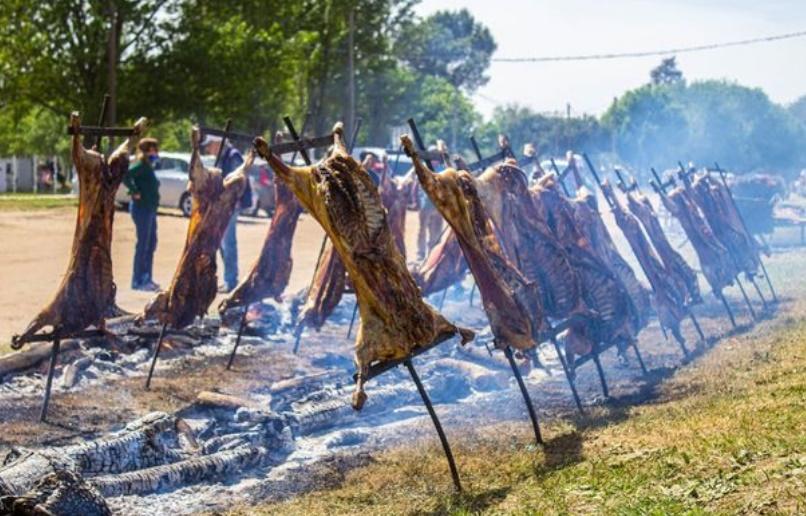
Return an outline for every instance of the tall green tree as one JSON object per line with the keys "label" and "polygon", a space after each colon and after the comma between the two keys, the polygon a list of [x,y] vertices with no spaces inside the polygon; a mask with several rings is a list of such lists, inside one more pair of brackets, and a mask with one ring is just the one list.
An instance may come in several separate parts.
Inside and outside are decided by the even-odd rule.
{"label": "tall green tree", "polygon": [[683,74],[677,67],[676,56],[671,56],[673,57],[663,59],[659,65],[651,70],[650,73],[651,84],[658,85],[682,83],[684,81]]}

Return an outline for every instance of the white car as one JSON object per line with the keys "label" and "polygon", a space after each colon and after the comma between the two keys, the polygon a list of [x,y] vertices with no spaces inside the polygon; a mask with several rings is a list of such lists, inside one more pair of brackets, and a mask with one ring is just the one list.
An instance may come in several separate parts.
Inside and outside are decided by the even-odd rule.
{"label": "white car", "polygon": [[[188,183],[188,173],[190,158],[190,153],[161,152],[155,171],[156,176],[160,183],[160,206],[180,209],[185,216],[190,217],[192,202],[190,194],[187,189]],[[116,194],[115,201],[119,206],[126,208],[130,201],[126,184],[121,184]],[[214,156],[202,156],[202,162],[207,166],[213,166]]]}

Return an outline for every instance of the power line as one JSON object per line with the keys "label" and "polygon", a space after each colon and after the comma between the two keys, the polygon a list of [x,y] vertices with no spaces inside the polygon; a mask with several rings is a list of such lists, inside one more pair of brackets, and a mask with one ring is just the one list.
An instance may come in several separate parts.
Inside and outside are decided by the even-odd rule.
{"label": "power line", "polygon": [[624,58],[635,58],[653,56],[661,56],[702,51],[728,47],[741,46],[797,38],[806,36],[806,30],[785,34],[727,42],[717,43],[661,50],[633,52],[563,56],[526,57],[520,58],[493,58],[492,62],[508,62],[512,63],[527,62],[535,63],[540,62],[572,61],[601,60]]}

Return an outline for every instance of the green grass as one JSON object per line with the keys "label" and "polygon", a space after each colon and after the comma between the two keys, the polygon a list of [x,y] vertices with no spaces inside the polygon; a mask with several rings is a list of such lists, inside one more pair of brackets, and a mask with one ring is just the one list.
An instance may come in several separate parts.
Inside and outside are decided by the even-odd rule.
{"label": "green grass", "polygon": [[320,475],[325,487],[285,502],[237,509],[231,514],[465,514],[488,513],[548,514],[667,514],[804,513],[806,509],[806,322],[802,306],[795,316],[784,316],[773,324],[775,331],[759,330],[738,338],[725,339],[719,346],[660,385],[658,397],[644,405],[597,407],[585,417],[544,424],[545,449],[534,448],[524,425],[499,425],[468,433],[461,441],[455,438],[454,451],[466,491],[462,495],[452,495],[444,456],[436,446],[419,444],[378,454],[365,466],[343,472],[334,467]]}
{"label": "green grass", "polygon": [[66,195],[41,194],[23,193],[4,193],[0,195],[0,211],[29,211],[67,207],[73,207],[77,205],[77,197]]}

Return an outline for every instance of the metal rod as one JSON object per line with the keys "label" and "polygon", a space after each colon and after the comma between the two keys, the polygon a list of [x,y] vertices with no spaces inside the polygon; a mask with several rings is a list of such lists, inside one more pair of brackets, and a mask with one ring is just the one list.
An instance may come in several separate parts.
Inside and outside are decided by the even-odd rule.
{"label": "metal rod", "polygon": [[[307,112],[305,116],[301,130],[301,135],[304,137],[306,131],[311,118],[311,113]],[[291,158],[290,164],[293,165],[299,150],[295,150]]]}
{"label": "metal rod", "polygon": [[[752,238],[752,235],[749,231],[743,216],[739,210],[732,192],[726,180],[726,175],[724,170],[715,161],[715,165],[724,186],[729,194],[733,206],[738,215],[746,234]],[[759,263],[773,298],[773,301],[777,303],[778,299],[773,287],[760,253],[759,254]]]}
{"label": "metal rod", "polygon": [[481,161],[483,158],[479,147],[477,142],[475,138],[475,136],[471,136],[470,139],[471,145],[478,161]]}
{"label": "metal rod", "polygon": [[[283,120],[294,142],[300,142],[301,139],[294,126],[289,116],[284,116]],[[306,150],[303,146],[299,151],[306,165],[311,166],[311,160]]]}
{"label": "metal rod", "polygon": [[[99,119],[98,126],[103,129],[105,125],[106,115],[108,111],[108,107],[111,100],[111,96],[108,92],[104,96],[102,103],[102,107],[99,115]],[[99,153],[103,155],[102,144],[102,135],[98,134],[95,140],[94,145]]]}
{"label": "metal rod", "polygon": [[234,347],[232,351],[225,370],[230,370],[234,361],[238,348],[240,344],[243,331],[246,325],[246,318],[248,310],[248,303],[244,308],[240,321]]}
{"label": "metal rod", "polygon": [[[407,122],[412,132],[412,135],[414,138],[419,150],[424,151],[426,150],[421,136],[415,122],[413,118],[409,118]],[[436,171],[430,159],[424,159],[425,163],[429,170],[433,172]]]}
{"label": "metal rod", "polygon": [[736,330],[737,326],[734,315],[722,291],[718,292],[714,292],[716,296],[720,299],[728,315],[733,328]]}
{"label": "metal rod", "polygon": [[162,343],[165,335],[167,326],[167,322],[162,326],[155,348],[154,353],[147,378],[145,386],[147,391],[150,387],[152,378],[155,367],[161,348]]}
{"label": "metal rod", "polygon": [[552,335],[551,340],[560,361],[571,391],[575,403],[580,414],[584,414],[584,410],[576,388],[575,382],[573,378],[567,362],[563,353],[556,339],[556,336]]}
{"label": "metal rod", "polygon": [[702,342],[705,343],[706,339],[704,334],[692,310],[689,307],[687,310],[690,318]]}
{"label": "metal rod", "polygon": [[443,293],[438,306],[438,311],[442,311],[447,294],[447,292],[450,287],[448,287],[443,290]]}
{"label": "metal rod", "polygon": [[435,427],[448,462],[455,490],[460,493],[462,489],[458,472],[450,446],[437,415],[429,398],[410,359],[404,360],[404,362],[428,412]]}
{"label": "metal rod", "polygon": [[295,341],[293,349],[293,354],[297,354],[299,349],[301,338],[304,328],[304,324],[300,323],[297,327],[295,333]]}
{"label": "metal rod", "polygon": [[517,382],[526,405],[533,428],[537,444],[543,444],[544,442],[542,438],[536,412],[529,394],[520,372],[513,356],[512,350],[510,346],[505,346],[504,351],[505,355],[509,363]]}
{"label": "metal rod", "polygon": [[591,351],[592,355],[592,359],[596,367],[597,373],[599,377],[602,388],[603,394],[605,398],[609,398],[609,391],[608,387],[602,366],[600,360],[598,353],[598,344],[595,349]]}
{"label": "metal rod", "polygon": [[473,302],[475,293],[477,286],[477,285],[474,281],[473,287],[472,285],[469,301],[469,305],[472,306],[473,306]]}
{"label": "metal rod", "polygon": [[348,329],[347,336],[348,340],[351,336],[352,331],[358,310],[358,305],[357,298],[352,312],[350,323]]}
{"label": "metal rod", "polygon": [[54,336],[50,359],[47,379],[46,382],[44,396],[40,416],[40,422],[45,422],[46,420],[51,394],[52,384],[54,374],[60,349],[60,336],[54,331]]}
{"label": "metal rod", "polygon": [[686,345],[686,342],[680,331],[679,324],[678,326],[674,326],[670,328],[673,335],[680,346],[684,356],[686,357],[689,355],[689,351]]}
{"label": "metal rod", "polygon": [[221,140],[219,148],[216,157],[214,166],[219,168],[220,163],[227,140],[227,133],[231,132],[232,123],[232,119],[228,119],[225,125],[224,131],[224,135],[221,136]]}
{"label": "metal rod", "polygon": [[561,186],[566,197],[571,197],[570,193],[564,181],[564,178],[562,174],[559,170],[555,162],[553,156],[550,161],[552,168],[557,175]]}
{"label": "metal rod", "polygon": [[757,316],[750,300],[739,278],[738,273],[735,278],[737,285],[739,288],[743,298],[748,308],[751,315],[752,319],[756,320]]}
{"label": "metal rod", "polygon": [[754,287],[758,295],[762,302],[764,311],[768,311],[768,305],[766,300],[753,275],[746,275],[746,276]]}
{"label": "metal rod", "polygon": [[594,178],[610,208],[614,208],[614,201],[607,195],[602,187],[602,183],[599,176],[586,153],[582,154],[584,160],[586,163],[589,170]]}
{"label": "metal rod", "polygon": [[634,351],[642,371],[644,375],[648,374],[648,371],[643,360],[642,356],[638,347],[635,339],[630,339],[630,345]]}

